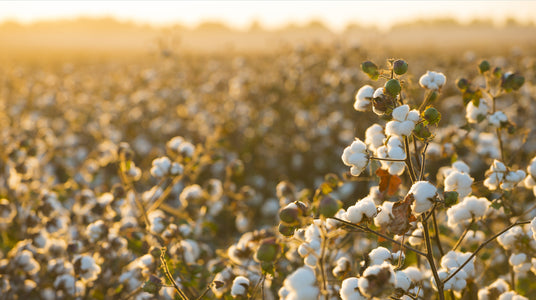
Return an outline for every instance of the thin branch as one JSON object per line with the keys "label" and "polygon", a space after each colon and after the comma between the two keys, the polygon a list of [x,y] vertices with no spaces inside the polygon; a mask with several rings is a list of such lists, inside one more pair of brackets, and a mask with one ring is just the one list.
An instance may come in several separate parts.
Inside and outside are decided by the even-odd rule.
{"label": "thin branch", "polygon": [[467,226],[462,234],[452,249],[452,251],[455,251],[462,242],[465,237],[473,224],[475,223],[475,219],[473,217],[469,225]]}
{"label": "thin branch", "polygon": [[426,257],[426,253],[423,252],[412,247],[408,245],[395,240],[392,238],[379,232],[378,232],[367,227],[362,226],[334,217],[332,219],[336,220],[342,223],[351,227],[357,228],[363,231],[374,234],[400,246],[414,252],[415,253],[424,257]]}
{"label": "thin branch", "polygon": [[416,181],[416,178],[414,172],[410,154],[409,144],[409,140],[407,136],[405,136],[404,139],[404,143],[405,147],[406,157],[405,161],[412,184]]}
{"label": "thin branch", "polygon": [[463,267],[469,263],[469,261],[475,257],[479,251],[483,249],[487,244],[491,242],[504,233],[514,227],[518,225],[523,225],[528,224],[532,221],[522,221],[520,222],[516,222],[510,225],[480,245],[475,251],[458,269],[450,275],[444,280],[443,279],[443,283],[445,283],[457,274]]}
{"label": "thin branch", "polygon": [[428,261],[432,271],[436,284],[438,291],[439,298],[440,300],[444,300],[445,298],[443,290],[444,282],[441,282],[438,273],[434,259],[433,254],[433,248],[432,250],[430,235],[427,220],[426,222],[423,215],[422,218],[421,216],[422,220],[421,222],[423,226],[423,229],[425,240],[426,245],[427,253],[426,257]]}
{"label": "thin branch", "polygon": [[425,164],[426,152],[429,144],[430,143],[426,142],[424,147],[421,153],[422,157],[422,162],[419,175],[419,181],[423,179],[425,167]]}
{"label": "thin branch", "polygon": [[403,159],[396,159],[388,158],[372,157],[368,157],[372,160],[384,161],[399,162],[404,162],[407,160]]}
{"label": "thin branch", "polygon": [[[264,285],[264,281],[266,276],[267,275],[263,272],[261,277],[255,286],[252,292],[252,294],[250,298],[250,300],[255,299],[255,298],[257,291],[261,285]],[[200,297],[199,300],[201,299]]]}
{"label": "thin branch", "polygon": [[439,236],[439,228],[437,222],[435,211],[436,210],[432,210],[431,215],[432,213],[432,218],[435,234],[435,239],[441,256],[444,256],[444,252],[443,249]]}
{"label": "thin branch", "polygon": [[169,269],[165,260],[165,255],[166,249],[164,246],[161,250],[160,260],[163,268],[164,269],[164,273],[169,281],[172,283],[174,288],[177,292],[181,298],[183,300],[189,300],[188,298],[175,281]]}

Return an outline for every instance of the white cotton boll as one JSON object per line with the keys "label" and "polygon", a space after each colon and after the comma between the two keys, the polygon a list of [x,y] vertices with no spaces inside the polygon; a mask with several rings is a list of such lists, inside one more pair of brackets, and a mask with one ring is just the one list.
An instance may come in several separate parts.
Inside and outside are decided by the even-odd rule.
{"label": "white cotton boll", "polygon": [[384,144],[385,137],[382,126],[381,126],[377,124],[374,124],[368,128],[365,133],[365,143],[371,150],[375,152],[376,150]]}
{"label": "white cotton boll", "polygon": [[481,98],[478,107],[474,105],[472,101],[467,105],[466,110],[466,118],[469,123],[478,123],[479,120],[481,120],[487,116],[489,109],[489,107],[485,99]]}
{"label": "white cotton boll", "polygon": [[344,280],[343,280],[341,285],[340,294],[342,300],[365,300],[368,299],[360,294],[358,286],[359,279],[355,277],[351,277]]}
{"label": "white cotton boll", "polygon": [[488,122],[493,126],[497,127],[501,127],[502,122],[503,123],[507,123],[508,121],[508,119],[504,112],[500,111],[496,111],[496,112],[488,116]]}
{"label": "white cotton boll", "polygon": [[464,173],[469,173],[470,171],[470,169],[468,165],[464,162],[460,160],[458,160],[452,164],[452,168],[453,168],[458,171]]}
{"label": "white cotton boll", "polygon": [[478,293],[478,300],[491,300],[491,291],[493,290],[494,293],[498,292],[500,294],[504,293],[510,289],[509,284],[505,281],[500,278],[488,286],[479,290]]}
{"label": "white cotton boll", "polygon": [[187,264],[195,264],[201,252],[199,247],[196,241],[190,239],[180,240],[180,245],[182,248],[184,259]]}
{"label": "white cotton boll", "polygon": [[86,230],[86,234],[88,237],[90,243],[94,243],[104,238],[108,231],[107,227],[102,220],[98,220],[94,222],[90,224],[89,224]]}
{"label": "white cotton boll", "polygon": [[530,163],[527,167],[527,172],[529,175],[536,176],[536,157],[534,157],[530,162]]}
{"label": "white cotton boll", "polygon": [[309,267],[302,267],[299,268],[286,278],[285,281],[290,288],[294,289],[300,289],[304,287],[310,286],[314,286],[316,282],[316,277],[313,269]]}
{"label": "white cotton boll", "polygon": [[438,90],[442,88],[446,81],[446,78],[444,74],[439,72],[427,71],[427,73],[421,76],[419,80],[419,83],[421,87],[432,90]]}
{"label": "white cotton boll", "polygon": [[402,271],[397,271],[395,274],[395,287],[401,289],[407,292],[411,285],[411,281],[409,277]]}
{"label": "white cotton boll", "polygon": [[201,187],[197,184],[193,184],[186,187],[182,191],[179,196],[179,199],[182,205],[185,207],[187,206],[189,202],[197,200],[201,198],[203,194],[203,191]]}
{"label": "white cotton boll", "polygon": [[394,270],[392,265],[388,263],[385,263],[381,265],[376,265],[370,266],[364,271],[362,276],[358,280],[358,286],[360,291],[363,296],[370,297],[378,297],[385,294],[390,294],[392,289],[395,284],[395,275]]}
{"label": "white cotton boll", "polygon": [[351,263],[349,259],[347,257],[343,256],[344,257],[340,257],[336,262],[336,265],[332,272],[332,274],[336,277],[337,277],[341,276],[349,271],[351,267]]}
{"label": "white cotton boll", "polygon": [[369,252],[370,265],[380,265],[384,263],[386,261],[391,259],[392,257],[391,252],[387,249],[381,246],[376,248]]}
{"label": "white cotton boll", "polygon": [[402,105],[395,108],[392,112],[392,116],[394,120],[401,122],[406,120],[406,117],[410,110],[410,107],[406,104],[407,105]]}
{"label": "white cotton boll", "polygon": [[509,250],[513,247],[516,241],[524,236],[525,234],[522,228],[517,226],[508,230],[497,238],[497,240],[499,243],[504,249]]}
{"label": "white cotton boll", "polygon": [[481,132],[478,136],[478,142],[476,150],[479,155],[486,156],[493,158],[500,158],[499,146],[499,142],[496,136],[496,134],[492,133]]}
{"label": "white cotton boll", "polygon": [[410,280],[416,283],[417,282],[421,281],[423,277],[423,273],[418,268],[411,266],[403,270],[402,272],[404,272],[409,279],[410,277]]}
{"label": "white cotton boll", "polygon": [[25,272],[30,275],[36,274],[40,269],[40,266],[38,262],[34,259],[33,254],[31,251],[24,249],[15,257],[15,264],[19,267]]}
{"label": "white cotton boll", "polygon": [[311,255],[307,255],[304,260],[304,264],[308,266],[313,268],[317,266],[318,261],[317,257],[312,254]]}
{"label": "white cotton boll", "polygon": [[415,110],[409,111],[409,105],[403,105],[394,109],[392,113],[393,119],[394,120],[387,122],[385,131],[387,135],[392,136],[409,136],[413,130],[417,121],[419,120],[419,113]]}
{"label": "white cotton boll", "polygon": [[233,281],[231,289],[231,293],[232,297],[237,298],[235,297],[241,296],[246,297],[250,282],[249,283],[249,279],[243,276],[237,276]]}
{"label": "white cotton boll", "polygon": [[367,145],[357,138],[351,145],[345,148],[341,157],[344,164],[351,167],[351,172],[353,176],[358,176],[361,174],[368,164],[369,158],[366,146]]}
{"label": "white cotton boll", "polygon": [[444,181],[445,191],[455,191],[458,193],[458,197],[461,198],[468,196],[472,191],[471,187],[474,179],[466,173],[462,173],[458,171],[451,171]]}
{"label": "white cotton boll", "polygon": [[373,201],[370,197],[366,197],[356,203],[355,205],[348,208],[346,216],[349,221],[353,223],[359,223],[364,220],[365,217],[370,219],[376,216],[377,212],[377,209]]}
{"label": "white cotton boll", "polygon": [[83,255],[75,259],[75,268],[79,268],[76,274],[80,275],[81,280],[86,282],[89,281],[93,281],[97,279],[99,274],[100,274],[101,270],[100,266],[97,265],[93,257],[87,255]]}
{"label": "white cotton boll", "polygon": [[384,227],[391,223],[391,221],[395,218],[392,214],[392,209],[394,202],[391,202],[387,201],[382,204],[380,212],[377,215],[374,219],[374,222],[375,226],[380,227]]}
{"label": "white cotton boll", "polygon": [[383,91],[383,87],[379,88],[378,88],[374,91],[373,96],[373,98],[377,98],[382,96],[383,95],[384,95]]}
{"label": "white cotton boll", "polygon": [[530,261],[525,253],[519,253],[517,254],[512,254],[509,259],[509,263],[513,268],[514,272],[519,276],[524,276],[529,271],[532,266],[531,261]]}
{"label": "white cotton boll", "polygon": [[480,231],[477,231],[469,230],[464,240],[464,243],[469,244],[479,244],[485,241],[485,236],[484,232]]}
{"label": "white cotton boll", "polygon": [[504,293],[503,293],[499,296],[497,300],[529,300],[529,299],[523,296],[519,295],[514,291],[508,291]]}
{"label": "white cotton boll", "polygon": [[157,158],[152,161],[152,167],[150,171],[151,175],[156,178],[160,178],[163,177],[168,174],[171,166],[171,162],[169,158],[165,156],[163,157]]}
{"label": "white cotton boll", "polygon": [[419,181],[414,183],[408,192],[408,194],[412,194],[415,200],[412,205],[412,209],[416,214],[420,214],[428,210],[432,207],[434,199],[437,195],[437,191],[436,187],[427,181]]}
{"label": "white cotton boll", "polygon": [[169,170],[170,175],[172,175],[174,176],[182,174],[184,170],[183,166],[179,163],[175,162],[173,162]]}
{"label": "white cotton boll", "polygon": [[423,235],[423,231],[421,228],[417,228],[412,232],[410,238],[409,236],[408,242],[411,244],[409,245],[416,246],[420,245],[424,242]]}
{"label": "white cotton boll", "polygon": [[158,234],[163,232],[164,231],[166,227],[165,220],[165,213],[160,210],[155,210],[151,212],[150,212],[147,216],[150,222],[150,231],[151,231]]}
{"label": "white cotton boll", "polygon": [[369,85],[365,85],[359,89],[355,97],[354,109],[358,111],[366,111],[370,106],[371,100],[374,93],[374,89],[373,87]]}

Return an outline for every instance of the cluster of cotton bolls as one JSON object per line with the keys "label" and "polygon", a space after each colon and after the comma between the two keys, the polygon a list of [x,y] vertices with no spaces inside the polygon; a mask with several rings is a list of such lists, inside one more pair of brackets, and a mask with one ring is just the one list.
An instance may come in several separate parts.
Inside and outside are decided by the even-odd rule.
{"label": "cluster of cotton bolls", "polygon": [[469,196],[464,198],[458,203],[452,206],[447,210],[448,226],[455,228],[461,225],[465,225],[472,220],[477,220],[485,215],[489,206],[490,206],[490,202],[486,198],[473,196]]}
{"label": "cluster of cotton bolls", "polygon": [[512,268],[517,278],[522,278],[526,277],[528,272],[531,271],[536,275],[536,259],[533,255],[536,251],[536,239],[534,239],[534,231],[536,222],[533,220],[530,225],[527,225],[523,227],[513,227],[498,237],[498,242],[503,248],[511,253],[508,259],[509,264]]}
{"label": "cluster of cotton bolls", "polygon": [[475,180],[469,175],[470,170],[468,166],[462,161],[455,161],[451,167],[445,167],[441,168],[438,172],[438,177],[443,178],[444,186],[444,191],[453,191],[457,192],[460,199],[465,197],[471,194],[472,189],[472,185]]}
{"label": "cluster of cotton bolls", "polygon": [[478,292],[478,300],[489,300],[493,299],[510,300],[528,300],[528,298],[519,295],[514,291],[510,291],[510,287],[508,283],[503,279],[499,278],[492,283],[488,286],[480,289]]}
{"label": "cluster of cotton bolls", "polygon": [[[471,257],[472,253],[468,252],[463,253],[455,251],[450,251],[441,258],[440,266],[441,264],[442,269],[438,270],[439,280],[445,280],[449,277],[451,277],[448,281],[445,282],[444,288],[447,290],[451,290],[460,296],[460,292],[466,287],[468,280],[474,279],[476,274],[474,265],[475,259],[473,258],[460,269],[461,266]],[[436,284],[434,279],[431,280],[434,286]],[[454,276],[450,276],[454,273]]]}
{"label": "cluster of cotton bolls", "polygon": [[492,191],[498,189],[499,187],[504,190],[511,190],[520,182],[525,178],[526,174],[523,170],[512,171],[507,169],[507,167],[501,162],[495,159],[487,172],[487,177],[484,182],[485,186]]}

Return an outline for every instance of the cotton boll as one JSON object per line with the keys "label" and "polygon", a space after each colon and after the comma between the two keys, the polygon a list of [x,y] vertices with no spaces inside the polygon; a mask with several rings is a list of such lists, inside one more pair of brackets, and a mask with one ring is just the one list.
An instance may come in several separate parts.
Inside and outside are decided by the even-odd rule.
{"label": "cotton boll", "polygon": [[411,285],[411,281],[409,277],[403,272],[401,271],[397,271],[395,277],[396,277],[395,282],[395,286],[397,289],[401,289],[404,291],[408,291]]}
{"label": "cotton boll", "polygon": [[419,119],[419,113],[415,110],[410,111],[409,105],[403,105],[394,109],[392,113],[393,119],[394,120],[387,122],[385,131],[387,135],[392,136],[408,136],[410,135]]}
{"label": "cotton boll", "polygon": [[497,300],[529,300],[529,299],[520,295],[519,295],[514,291],[509,291],[500,295]]}
{"label": "cotton boll", "polygon": [[492,295],[501,294],[509,290],[510,288],[508,283],[504,280],[500,278],[498,279],[488,286],[483,288],[478,291],[478,300],[493,300]]}
{"label": "cotton boll", "polygon": [[380,265],[384,263],[386,261],[391,259],[392,257],[391,252],[387,249],[383,247],[378,247],[369,252],[370,265]]}
{"label": "cotton boll", "polygon": [[[344,257],[340,257],[336,262],[336,265],[332,272],[333,276],[338,277],[339,277],[346,273],[350,271],[351,265],[351,264],[350,260],[346,257],[342,256]],[[357,288],[357,284],[356,282],[356,286]]]}
{"label": "cotton boll", "polygon": [[392,214],[392,209],[394,202],[385,201],[382,205],[379,213],[378,213],[374,219],[374,224],[378,227],[384,227],[388,225],[395,218]]}
{"label": "cotton boll", "polygon": [[341,157],[344,164],[351,167],[351,174],[354,176],[359,176],[364,170],[368,164],[369,158],[366,147],[365,143],[358,139],[356,139],[351,145],[345,148]]}
{"label": "cotton boll", "polygon": [[493,158],[500,158],[499,146],[499,142],[496,136],[496,134],[492,133],[480,132],[477,138],[477,146],[476,150],[479,155],[486,156]]}
{"label": "cotton boll", "polygon": [[368,128],[365,133],[365,143],[372,151],[376,152],[376,150],[384,144],[385,136],[383,132],[383,128],[379,125],[378,124],[374,124]]}
{"label": "cotton boll", "polygon": [[421,76],[419,80],[419,84],[424,88],[431,90],[438,90],[442,88],[446,81],[446,78],[444,74],[439,72],[427,71],[427,73]]}
{"label": "cotton boll", "polygon": [[410,280],[416,283],[416,282],[420,282],[423,278],[423,273],[418,268],[411,266],[403,270],[403,271]]}
{"label": "cotton boll", "polygon": [[365,85],[359,89],[355,97],[354,108],[355,110],[360,111],[366,111],[370,106],[371,100],[374,93],[374,89],[373,87],[369,85]]}
{"label": "cotton boll", "polygon": [[459,198],[467,197],[472,191],[471,187],[474,179],[467,174],[466,173],[462,173],[458,171],[454,171],[449,173],[449,175],[445,178],[444,183],[445,187],[444,191],[457,191]]}
{"label": "cotton boll", "polygon": [[480,119],[481,120],[486,117],[489,111],[489,107],[485,99],[481,98],[478,107],[474,105],[472,101],[467,105],[466,110],[466,118],[469,123],[478,123]]}
{"label": "cotton boll", "polygon": [[355,277],[351,277],[344,280],[343,280],[340,291],[340,295],[342,300],[366,300],[367,298],[362,295],[361,294],[358,287],[358,278]]}
{"label": "cotton boll", "polygon": [[509,262],[517,276],[522,277],[524,277],[529,270],[531,269],[532,265],[531,261],[529,259],[525,253],[519,253],[517,254],[512,254],[509,259]]}
{"label": "cotton boll", "polygon": [[422,228],[417,228],[412,232],[410,238],[409,236],[408,242],[411,244],[409,245],[416,246],[421,245],[424,241],[424,236]]}
{"label": "cotton boll", "polygon": [[235,298],[240,296],[241,297],[246,297],[250,282],[249,283],[249,279],[243,276],[237,276],[233,281],[231,289],[231,296]]}
{"label": "cotton boll", "polygon": [[362,276],[358,280],[358,286],[360,291],[363,296],[370,297],[378,297],[390,295],[394,287],[396,278],[394,273],[393,266],[388,263],[385,263],[381,265],[376,265],[370,266],[364,271]]}
{"label": "cotton boll", "polygon": [[493,126],[497,127],[501,127],[503,123],[508,123],[508,119],[504,112],[500,111],[496,111],[496,112],[488,116],[488,122]]}
{"label": "cotton boll", "polygon": [[350,222],[358,224],[366,218],[372,219],[377,213],[377,209],[372,198],[366,197],[359,201],[353,206],[349,207],[347,211],[346,217]]}
{"label": "cotton boll", "polygon": [[416,214],[420,214],[428,210],[432,207],[434,199],[437,195],[437,191],[436,187],[427,181],[419,181],[414,183],[408,192],[408,194],[412,194],[415,200],[412,205],[412,209]]}

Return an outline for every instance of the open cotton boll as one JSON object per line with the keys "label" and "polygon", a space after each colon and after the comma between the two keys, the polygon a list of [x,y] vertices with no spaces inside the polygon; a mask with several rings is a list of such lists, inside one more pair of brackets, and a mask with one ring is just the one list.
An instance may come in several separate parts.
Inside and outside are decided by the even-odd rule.
{"label": "open cotton boll", "polygon": [[500,278],[488,286],[480,289],[478,292],[478,300],[490,300],[495,299],[494,296],[495,293],[501,294],[509,290],[510,288],[507,282]]}
{"label": "open cotton boll", "polygon": [[[389,138],[386,146],[382,146],[377,149],[376,155],[381,158],[387,158],[403,160],[406,156],[401,139],[397,136],[393,136]],[[380,161],[382,168],[387,170],[392,175],[396,175],[401,176],[405,169],[405,162],[400,162],[386,161],[382,160]]]}
{"label": "open cotton boll", "polygon": [[378,227],[384,227],[391,223],[391,221],[395,218],[392,214],[392,209],[394,202],[385,201],[381,206],[380,212],[378,212],[378,213],[374,219],[374,224]]}
{"label": "open cotton boll", "polygon": [[355,277],[349,277],[342,281],[340,292],[341,299],[344,300],[365,300],[368,298],[361,295],[358,286],[359,279]]}
{"label": "open cotton boll", "polygon": [[504,123],[508,123],[508,119],[504,112],[500,111],[496,111],[496,112],[488,116],[488,121],[492,126],[499,127]]}
{"label": "open cotton boll", "polygon": [[486,156],[493,158],[500,158],[499,146],[499,142],[496,136],[496,134],[492,133],[483,132],[479,134],[477,140],[477,146],[476,150],[479,155]]}
{"label": "open cotton boll", "polygon": [[306,300],[317,300],[319,293],[319,289],[315,285],[316,281],[316,277],[314,271],[311,267],[306,266],[297,269],[290,275],[285,279],[283,283],[283,287],[279,291],[280,299],[287,300],[299,300],[297,299]]}
{"label": "open cotton boll", "polygon": [[427,71],[427,73],[421,76],[419,80],[419,83],[421,87],[431,90],[437,90],[441,89],[446,82],[446,78],[444,74],[439,72]]}
{"label": "open cotton boll", "polygon": [[393,136],[409,136],[413,130],[416,124],[419,120],[419,114],[417,110],[410,110],[409,105],[401,105],[393,110],[392,115],[394,120],[387,122],[385,131],[387,135]]}
{"label": "open cotton boll", "polygon": [[412,204],[412,209],[415,214],[420,214],[430,209],[434,203],[434,199],[437,195],[437,191],[436,187],[427,181],[419,181],[414,183],[408,192],[408,194],[412,194],[415,200]]}
{"label": "open cotton boll", "polygon": [[485,99],[481,98],[478,106],[475,106],[472,101],[467,105],[466,110],[466,118],[469,123],[478,123],[478,122],[486,117],[489,111],[489,107]]}
{"label": "open cotton boll", "polygon": [[482,197],[478,198],[474,196],[468,196],[470,197],[465,197],[462,201],[454,205],[447,210],[447,216],[448,220],[447,224],[451,227],[456,227],[461,224],[468,222],[473,218],[477,219],[483,217],[490,204],[490,203],[487,199]]}
{"label": "open cotton boll", "polygon": [[336,262],[336,265],[332,272],[332,274],[336,277],[342,276],[344,274],[350,271],[351,267],[351,263],[349,259],[347,257],[343,256],[344,257],[340,257]]}
{"label": "open cotton boll", "polygon": [[525,253],[520,253],[516,254],[512,254],[509,259],[509,263],[513,268],[513,269],[517,276],[524,277],[529,270],[531,269],[532,265],[532,264],[529,258]]}
{"label": "open cotton boll", "polygon": [[359,89],[355,97],[354,108],[357,111],[366,111],[370,106],[372,98],[374,93],[374,89],[373,87],[369,85],[365,85]]}
{"label": "open cotton boll", "polygon": [[365,143],[358,139],[355,139],[351,145],[345,148],[341,157],[344,164],[351,167],[351,174],[354,176],[358,176],[361,174],[368,164],[369,158],[366,145]]}
{"label": "open cotton boll", "polygon": [[424,236],[422,227],[418,226],[420,227],[416,229],[411,233],[411,235],[408,240],[408,242],[411,244],[409,245],[416,246],[421,245],[424,241]]}
{"label": "open cotton boll", "polygon": [[396,277],[394,270],[392,265],[388,263],[384,263],[381,265],[376,265],[370,266],[364,271],[362,276],[358,280],[358,286],[361,293],[363,295],[370,298],[373,297],[379,297],[386,296],[390,295],[395,285]]}
{"label": "open cotton boll", "polygon": [[522,228],[518,226],[511,228],[498,237],[497,240],[502,247],[507,250],[510,250],[514,248],[516,241],[517,241],[525,237],[526,234]]}
{"label": "open cotton boll", "polygon": [[423,275],[422,271],[417,268],[413,266],[410,266],[403,270],[402,272],[404,272],[411,281],[415,282],[415,283],[420,281],[423,279]]}
{"label": "open cotton boll", "polygon": [[411,281],[409,277],[402,271],[397,271],[395,274],[395,286],[397,289],[401,289],[404,291],[408,291],[411,285]]}
{"label": "open cotton boll", "polygon": [[467,174],[456,171],[454,171],[447,176],[444,181],[445,191],[457,191],[459,198],[467,197],[472,191],[471,187],[474,179]]}
{"label": "open cotton boll", "polygon": [[359,223],[366,218],[370,219],[376,216],[377,212],[377,209],[375,205],[373,200],[369,197],[365,197],[354,205],[348,208],[346,215],[347,220],[353,223]]}
{"label": "open cotton boll", "polygon": [[368,128],[365,133],[365,143],[369,148],[370,149],[375,152],[376,150],[384,144],[385,136],[383,132],[383,127],[378,124],[374,124]]}
{"label": "open cotton boll", "polygon": [[249,287],[250,281],[249,283],[249,279],[243,276],[237,276],[233,281],[231,289],[231,296],[235,298],[240,296],[245,297],[247,296],[247,291]]}
{"label": "open cotton boll", "polygon": [[519,295],[514,291],[508,291],[503,293],[496,299],[499,300],[529,300],[529,299],[523,296]]}
{"label": "open cotton boll", "polygon": [[393,257],[392,256],[391,252],[387,249],[383,247],[380,246],[370,251],[368,255],[370,260],[370,265],[380,265],[384,263],[385,261],[389,260]]}

